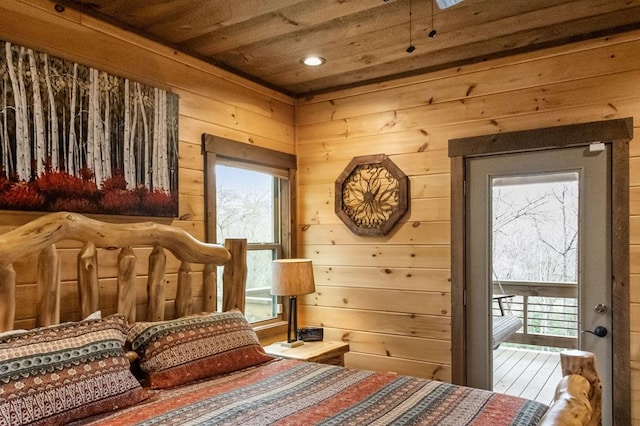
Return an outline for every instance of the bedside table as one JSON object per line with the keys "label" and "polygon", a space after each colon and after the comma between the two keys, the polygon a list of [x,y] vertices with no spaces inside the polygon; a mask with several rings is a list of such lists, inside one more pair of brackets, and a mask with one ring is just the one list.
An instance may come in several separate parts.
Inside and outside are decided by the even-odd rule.
{"label": "bedside table", "polygon": [[344,366],[344,354],[349,351],[349,343],[330,341],[321,341],[319,342],[305,342],[304,345],[296,347],[287,347],[281,346],[279,342],[264,347],[265,352],[270,355],[283,358],[293,359],[310,362],[315,362],[334,365]]}

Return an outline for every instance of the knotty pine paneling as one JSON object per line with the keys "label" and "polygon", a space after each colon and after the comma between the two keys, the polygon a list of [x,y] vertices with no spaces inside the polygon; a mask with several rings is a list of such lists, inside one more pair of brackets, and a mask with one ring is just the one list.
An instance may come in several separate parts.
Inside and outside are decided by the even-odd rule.
{"label": "knotty pine paneling", "polygon": [[409,129],[411,130],[393,132],[393,136],[382,134],[375,134],[366,136],[349,138],[347,142],[346,138],[329,140],[325,139],[304,141],[298,137],[299,168],[308,163],[315,163],[321,160],[342,159],[349,159],[365,150],[384,152],[388,155],[392,155],[438,149],[447,149],[447,142],[444,137],[435,138],[419,129]]}
{"label": "knotty pine paneling", "polygon": [[[355,99],[352,95],[353,91],[343,91],[341,96],[337,94],[318,95],[327,99],[306,103],[298,108],[297,121],[299,125],[326,122],[332,120],[349,119],[353,117],[408,108],[500,93],[506,93],[528,87],[540,86],[627,71],[635,71],[640,69],[640,59],[636,53],[640,46],[640,42],[633,36],[622,34],[612,38],[606,46],[593,49],[593,42],[581,43],[583,49],[570,55],[566,54],[566,48],[532,62],[510,63],[504,60],[502,66],[496,61],[443,71],[422,77],[423,81],[391,88],[364,93]],[[611,45],[616,45],[616,54],[611,53]]]}
{"label": "knotty pine paneling", "polygon": [[371,331],[402,336],[410,336],[430,339],[445,340],[449,338],[451,329],[450,318],[445,316],[423,315],[421,314],[359,310],[306,305],[299,313],[302,323],[311,324],[318,324],[332,328],[339,328],[348,325],[349,329],[366,332]]}
{"label": "knotty pine paneling", "polygon": [[448,246],[423,246],[419,245],[401,246],[392,246],[383,244],[375,245],[362,245],[340,246],[303,245],[300,255],[306,258],[312,258],[317,265],[335,266],[399,267],[404,268],[419,267],[441,269],[450,268],[450,251]]}
{"label": "knotty pine paneling", "polygon": [[[319,293],[331,289],[331,296],[305,296],[305,303],[317,302],[321,306],[302,304],[301,317],[310,325],[324,324],[336,336],[348,341],[351,333],[366,333],[371,344],[354,344],[353,354],[345,358],[347,365],[392,370],[416,354],[381,349],[388,335],[421,340],[427,345],[442,340],[434,335],[425,336],[408,320],[399,328],[390,309],[401,318],[410,314],[411,304],[392,303],[390,295],[404,288],[426,295],[431,292],[450,294],[449,246],[442,238],[450,238],[450,161],[447,155],[447,144],[450,139],[618,118],[634,117],[636,135],[640,129],[640,33],[636,31],[609,38],[603,38],[398,80],[300,99],[296,108],[299,169],[299,252],[314,261]],[[387,237],[363,237],[347,236],[333,210],[333,186],[337,176],[353,156],[386,153],[411,179],[411,210]],[[630,205],[631,313],[632,345],[637,344],[640,331],[640,149],[633,141],[630,148]],[[640,401],[640,353],[632,351],[632,401]],[[352,306],[354,290],[367,289],[365,300],[389,301]],[[427,358],[423,362],[438,362],[447,370],[451,361],[445,358]],[[640,423],[640,405],[635,404],[631,416]],[[404,279],[414,271],[421,279]],[[412,229],[413,223],[420,223],[420,228]]]}
{"label": "knotty pine paneling", "polygon": [[[210,121],[215,120],[215,116],[203,117],[207,119],[195,119],[181,115],[179,125],[179,135],[182,141],[192,141],[201,147],[201,138],[203,133],[214,135],[240,142],[251,144],[276,150],[288,153],[295,153],[294,145],[289,141],[278,141],[269,137],[269,135],[257,134],[250,128],[237,130],[219,125]],[[254,130],[260,132],[260,128]]]}
{"label": "knotty pine paneling", "polygon": [[387,289],[410,290],[418,291],[427,288],[431,291],[449,292],[451,288],[450,269],[419,268],[413,267],[409,268],[389,267],[355,266],[322,266],[314,265],[314,277],[317,285],[330,285],[336,287],[342,286],[347,287],[358,287]]}
{"label": "knotty pine paneling", "polygon": [[640,275],[638,274],[631,274],[630,277],[630,299],[631,303],[636,303],[640,304]]}
{"label": "knotty pine paneling", "polygon": [[[422,221],[415,221],[413,222],[402,222],[397,225],[396,231],[388,235],[384,243],[394,245],[403,244],[410,244],[418,241],[424,244],[436,245],[441,244],[448,245],[450,241],[449,221],[430,222]],[[305,234],[305,240],[310,244],[354,244],[368,242],[366,237],[354,235],[341,223],[331,224],[307,225],[300,228],[299,231]]]}
{"label": "knotty pine paneling", "polygon": [[215,120],[217,124],[234,129],[246,129],[249,122],[254,129],[259,129],[266,134],[270,135],[273,139],[283,141],[292,140],[294,132],[292,123],[279,122],[270,117],[230,104],[224,101],[213,99],[184,90],[179,90],[175,92],[180,96],[180,114],[192,118]]}
{"label": "knotty pine paneling", "polygon": [[[98,219],[119,222],[151,220],[180,227],[200,239],[205,239],[205,220],[204,175],[201,136],[206,133],[290,153],[295,153],[294,126],[294,99],[251,82],[155,43],[69,9],[62,13],[55,13],[52,2],[45,0],[7,0],[0,3],[0,40],[13,42],[122,76],[169,90],[179,96],[179,218],[124,217],[95,215]],[[17,326],[33,326],[35,291],[35,255],[15,265],[19,281]],[[77,319],[78,301],[74,283],[77,251],[71,243],[61,243],[60,248],[63,281],[62,292],[63,320]],[[115,311],[116,265],[117,251],[100,250],[99,255],[99,269],[102,301],[100,308],[107,314]],[[137,275],[138,316],[144,315],[148,248],[134,250],[139,257],[136,266]],[[42,213],[2,211],[0,215],[0,233],[4,233],[37,217]],[[167,251],[167,315],[172,313],[179,262]],[[202,308],[202,290],[201,265],[193,265],[192,282],[195,299],[194,312]]]}
{"label": "knotty pine paneling", "polygon": [[634,262],[635,259],[640,259],[640,245],[630,245],[630,260],[631,258],[630,267],[630,273],[633,274],[640,274],[640,262]]}
{"label": "knotty pine paneling", "polygon": [[[640,215],[640,187],[631,187],[629,195],[630,199],[630,208],[629,206],[631,216],[636,216]],[[631,144],[634,145],[636,144]]]}
{"label": "knotty pine paneling", "polygon": [[[444,222],[449,221],[450,217],[450,207],[449,198],[441,197],[437,198],[411,198],[408,213],[401,219],[400,223],[413,222],[431,221]],[[334,206],[326,203],[308,205],[304,197],[299,203],[298,217],[302,224],[335,224],[344,223],[336,216]]]}
{"label": "knotty pine paneling", "polygon": [[[497,93],[479,97],[469,97],[445,102],[359,116],[355,116],[348,119],[327,122],[328,137],[334,139],[343,138],[347,135],[363,136],[373,129],[380,133],[390,133],[400,129],[417,128],[428,129],[432,127],[443,126],[453,123],[464,123],[484,120],[488,117],[504,117],[555,111],[577,107],[602,104],[604,98],[615,108],[617,103],[630,99],[633,95],[633,89],[640,87],[632,82],[640,80],[640,70],[580,80],[522,89],[516,98],[512,92]],[[298,126],[298,134],[300,138],[316,140],[320,137],[324,123]]]}
{"label": "knotty pine paneling", "polygon": [[299,304],[306,305],[367,310],[373,310],[383,312],[405,312],[428,315],[450,315],[451,300],[450,293],[440,292],[430,292],[393,289],[379,289],[325,286],[317,285],[315,293],[299,297]]}

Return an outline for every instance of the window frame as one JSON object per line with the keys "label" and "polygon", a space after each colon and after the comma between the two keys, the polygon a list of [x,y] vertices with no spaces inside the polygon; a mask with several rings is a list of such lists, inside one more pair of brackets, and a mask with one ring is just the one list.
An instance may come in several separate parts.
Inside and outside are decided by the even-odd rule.
{"label": "window frame", "polygon": [[[202,141],[204,160],[204,176],[206,216],[205,223],[205,233],[207,242],[217,242],[216,211],[216,183],[215,168],[216,164],[230,165],[234,167],[244,166],[248,169],[257,171],[274,170],[282,171],[280,182],[280,190],[275,192],[276,202],[281,205],[280,211],[281,217],[278,226],[281,252],[277,254],[281,258],[295,258],[297,245],[295,228],[296,224],[296,175],[297,159],[295,155],[281,152],[208,134],[202,134]],[[276,318],[253,323],[254,327],[261,327],[281,324],[285,317],[286,309],[282,309],[280,314]]]}

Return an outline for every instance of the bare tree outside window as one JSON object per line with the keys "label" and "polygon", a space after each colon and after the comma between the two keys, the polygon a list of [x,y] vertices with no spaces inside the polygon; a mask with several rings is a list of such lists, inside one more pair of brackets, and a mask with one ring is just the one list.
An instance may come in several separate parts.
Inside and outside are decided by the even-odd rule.
{"label": "bare tree outside window", "polygon": [[[570,172],[560,174],[495,178],[493,184],[493,277],[499,288],[505,282],[554,283],[575,287],[578,281],[578,220],[579,198],[578,173]],[[574,323],[577,319],[577,300],[572,298],[555,298],[531,296],[527,298],[519,297],[514,300],[519,315],[526,309],[522,304],[528,303],[527,309],[529,317],[527,333],[551,334],[576,337],[575,327],[567,327],[566,323]]]}
{"label": "bare tree outside window", "polygon": [[[271,263],[276,256],[275,249],[277,232],[275,228],[277,213],[275,202],[275,177],[268,174],[230,166],[216,165],[216,218],[218,243],[223,243],[226,238],[246,238],[248,242],[247,265],[248,272],[246,310],[245,314],[249,321],[255,322],[275,317],[274,298],[270,295],[271,281]],[[222,286],[218,285],[220,292]]]}

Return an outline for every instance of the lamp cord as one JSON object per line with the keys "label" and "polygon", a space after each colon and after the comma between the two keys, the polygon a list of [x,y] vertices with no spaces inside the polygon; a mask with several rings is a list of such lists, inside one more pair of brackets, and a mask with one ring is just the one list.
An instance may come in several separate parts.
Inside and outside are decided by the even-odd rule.
{"label": "lamp cord", "polygon": [[435,30],[434,19],[435,14],[434,11],[434,4],[435,0],[430,0],[431,2],[431,28],[432,28],[428,35],[430,39],[431,38],[435,38],[437,33],[436,28]]}
{"label": "lamp cord", "polygon": [[411,53],[415,50],[415,46],[413,46],[412,41],[412,0],[409,0],[409,45],[406,50],[407,53]]}

